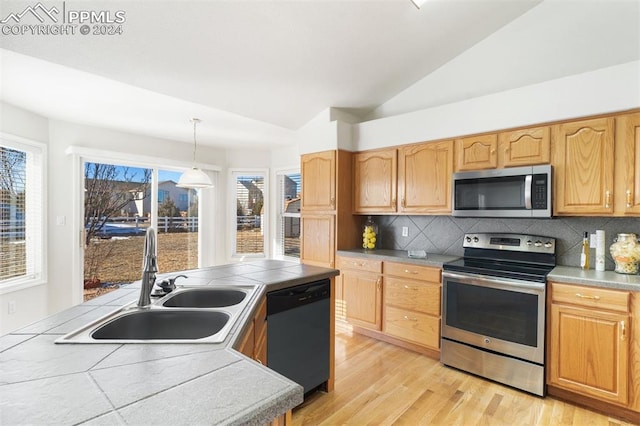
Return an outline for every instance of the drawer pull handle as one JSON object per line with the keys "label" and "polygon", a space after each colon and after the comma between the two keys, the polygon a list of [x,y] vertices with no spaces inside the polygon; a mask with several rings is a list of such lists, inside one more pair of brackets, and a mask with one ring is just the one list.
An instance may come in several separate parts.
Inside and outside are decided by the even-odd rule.
{"label": "drawer pull handle", "polygon": [[576,296],[580,298],[586,299],[599,300],[600,298],[600,296],[595,296],[583,295],[580,293],[576,293]]}
{"label": "drawer pull handle", "polygon": [[632,194],[630,190],[627,190],[626,193],[626,206],[627,208],[631,208],[632,206]]}
{"label": "drawer pull handle", "polygon": [[417,318],[411,318],[405,315],[404,318],[406,320],[410,321],[414,321],[414,322],[418,321]]}
{"label": "drawer pull handle", "polygon": [[610,208],[611,202],[611,193],[608,189],[606,192],[605,190],[605,208]]}
{"label": "drawer pull handle", "polygon": [[355,266],[364,267],[365,265],[365,263],[363,262],[361,263],[357,262],[353,262],[354,267]]}
{"label": "drawer pull handle", "polygon": [[620,325],[621,331],[621,340],[625,340],[626,338],[626,330],[625,321],[621,321]]}
{"label": "drawer pull handle", "polygon": [[408,274],[418,275],[417,274],[419,273],[416,271],[410,271],[412,270],[405,269],[404,272]]}
{"label": "drawer pull handle", "polygon": [[417,287],[413,287],[406,285],[404,285],[405,290],[406,289],[417,290],[419,289]]}

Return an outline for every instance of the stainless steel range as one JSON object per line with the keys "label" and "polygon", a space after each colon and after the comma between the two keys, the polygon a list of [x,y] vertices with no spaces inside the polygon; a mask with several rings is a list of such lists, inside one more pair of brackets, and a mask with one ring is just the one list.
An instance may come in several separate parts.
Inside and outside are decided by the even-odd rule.
{"label": "stainless steel range", "polygon": [[540,396],[545,395],[545,319],[546,277],[555,265],[555,239],[541,236],[514,234],[475,233],[466,234],[463,241],[464,258],[443,264],[443,287],[441,363],[515,387]]}

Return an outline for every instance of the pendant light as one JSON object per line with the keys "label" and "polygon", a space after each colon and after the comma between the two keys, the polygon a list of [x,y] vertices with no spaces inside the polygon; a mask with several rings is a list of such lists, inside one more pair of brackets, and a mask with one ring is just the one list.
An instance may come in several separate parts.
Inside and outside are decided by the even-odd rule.
{"label": "pendant light", "polygon": [[196,126],[201,120],[197,118],[192,118],[193,126],[194,147],[193,150],[193,167],[182,174],[176,187],[199,189],[197,188],[210,188],[214,186],[208,175],[200,169],[195,167],[196,157]]}

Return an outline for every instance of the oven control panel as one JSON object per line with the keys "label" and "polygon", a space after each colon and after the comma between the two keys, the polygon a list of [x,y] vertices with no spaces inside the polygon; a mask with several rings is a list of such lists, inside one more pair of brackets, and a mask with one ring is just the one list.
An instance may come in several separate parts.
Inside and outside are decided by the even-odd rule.
{"label": "oven control panel", "polygon": [[525,252],[532,252],[554,254],[556,242],[554,238],[543,236],[505,233],[501,234],[495,233],[466,233],[463,239],[463,248],[492,249]]}

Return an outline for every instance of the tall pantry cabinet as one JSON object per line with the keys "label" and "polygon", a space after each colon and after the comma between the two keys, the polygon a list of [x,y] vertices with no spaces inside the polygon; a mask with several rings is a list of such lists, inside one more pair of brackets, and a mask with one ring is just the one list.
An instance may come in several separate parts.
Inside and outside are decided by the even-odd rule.
{"label": "tall pantry cabinet", "polygon": [[302,192],[301,215],[301,262],[305,264],[335,268],[335,254],[338,249],[350,249],[358,246],[358,239],[359,233],[355,231],[359,225],[358,219],[351,214],[352,198],[351,184],[352,178],[352,152],[340,150],[330,150],[321,152],[301,155]]}

